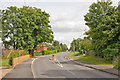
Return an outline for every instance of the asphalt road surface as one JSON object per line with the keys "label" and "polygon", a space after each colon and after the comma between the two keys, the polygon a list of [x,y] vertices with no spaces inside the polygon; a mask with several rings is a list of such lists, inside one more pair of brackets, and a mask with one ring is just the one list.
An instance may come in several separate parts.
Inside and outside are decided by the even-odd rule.
{"label": "asphalt road surface", "polygon": [[[77,78],[75,79],[79,78],[119,78],[116,76],[108,73],[102,72],[97,70],[82,66],[66,59],[63,57],[69,52],[63,52],[65,53],[55,54],[55,60],[49,60],[52,56],[50,55],[42,56],[35,60],[33,64],[32,65],[32,69],[34,78]],[[108,79],[104,79],[106,80]]]}
{"label": "asphalt road surface", "polygon": [[65,59],[64,56],[69,52],[63,52],[65,53],[55,54],[55,60],[51,60],[49,59],[53,56],[51,55],[40,56],[40,57],[33,60],[31,59],[21,63],[22,64],[17,65],[16,67],[5,76],[4,76],[3,80],[37,80],[35,79],[40,80],[119,80],[117,76],[107,73],[103,72],[97,70],[82,66],[72,61]]}

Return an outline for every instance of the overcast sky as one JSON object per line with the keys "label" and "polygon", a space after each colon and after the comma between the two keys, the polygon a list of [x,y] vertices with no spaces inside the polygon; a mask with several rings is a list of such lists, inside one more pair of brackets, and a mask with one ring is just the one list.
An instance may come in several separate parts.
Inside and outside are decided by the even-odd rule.
{"label": "overcast sky", "polygon": [[[88,11],[89,7],[92,3],[98,1],[96,0],[24,0],[26,1],[22,0],[0,0],[0,9],[5,9],[10,6],[14,6],[21,7],[24,5],[35,7],[42,9],[42,11],[45,11],[50,14],[50,23],[52,27],[52,29],[54,32],[54,39],[59,41],[68,45],[69,48],[71,41],[72,43],[73,38],[77,39],[78,38],[82,38],[86,35],[83,35],[84,32],[90,29],[85,25],[84,16]],[[119,1],[120,0],[111,0],[113,1],[113,5],[117,6]]]}

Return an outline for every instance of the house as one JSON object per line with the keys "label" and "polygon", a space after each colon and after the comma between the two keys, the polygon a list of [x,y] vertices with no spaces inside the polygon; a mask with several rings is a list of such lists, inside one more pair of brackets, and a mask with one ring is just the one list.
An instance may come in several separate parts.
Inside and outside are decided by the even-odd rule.
{"label": "house", "polygon": [[47,46],[45,45],[37,45],[37,48],[36,46],[35,51],[38,51],[47,50]]}

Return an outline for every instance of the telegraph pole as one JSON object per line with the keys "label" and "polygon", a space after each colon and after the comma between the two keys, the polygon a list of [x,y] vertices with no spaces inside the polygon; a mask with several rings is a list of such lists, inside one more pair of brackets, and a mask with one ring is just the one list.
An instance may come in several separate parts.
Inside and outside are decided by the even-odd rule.
{"label": "telegraph pole", "polygon": [[74,41],[75,39],[73,37],[73,51],[75,54],[75,45]]}

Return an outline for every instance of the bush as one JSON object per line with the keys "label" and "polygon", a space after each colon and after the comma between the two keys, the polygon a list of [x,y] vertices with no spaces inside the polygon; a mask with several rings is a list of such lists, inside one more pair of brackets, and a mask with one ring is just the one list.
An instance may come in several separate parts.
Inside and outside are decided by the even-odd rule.
{"label": "bush", "polygon": [[83,50],[81,49],[80,49],[78,51],[81,55]]}
{"label": "bush", "polygon": [[9,62],[9,63],[12,67],[12,59],[14,58],[10,57]]}
{"label": "bush", "polygon": [[13,50],[11,53],[10,57],[9,64],[12,65],[12,59],[18,57],[26,55],[29,55],[28,51],[24,50],[20,50],[16,51]]}
{"label": "bush", "polygon": [[41,53],[41,51],[34,51],[34,53]]}
{"label": "bush", "polygon": [[115,69],[119,69],[120,71],[120,56],[116,58],[115,59],[113,62],[114,66]]}
{"label": "bush", "polygon": [[42,50],[41,53],[42,51],[42,55],[46,55],[56,53],[58,52],[55,50]]}

